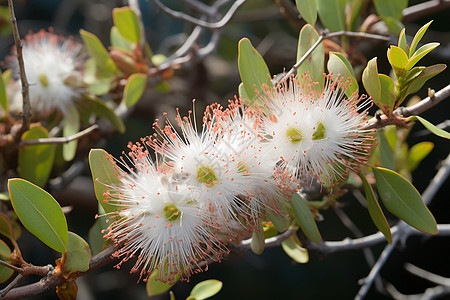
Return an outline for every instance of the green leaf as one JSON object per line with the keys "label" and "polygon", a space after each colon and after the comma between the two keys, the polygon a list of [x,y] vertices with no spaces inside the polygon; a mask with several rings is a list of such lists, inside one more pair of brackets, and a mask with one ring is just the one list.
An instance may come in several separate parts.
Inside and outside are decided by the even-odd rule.
{"label": "green leaf", "polygon": [[[324,47],[322,42],[316,48],[310,55],[300,66],[297,71],[298,74],[302,74],[306,72],[312,77],[313,81],[318,82],[321,90],[324,84]],[[306,24],[301,30],[299,35],[299,39],[297,51],[297,60],[298,62],[301,58],[311,47],[319,38],[319,35],[312,25]]]}
{"label": "green leaf", "polygon": [[393,80],[388,76],[384,74],[378,74],[379,76],[379,80],[381,88],[380,101],[382,103],[388,107],[390,112],[392,112],[395,104],[395,96],[394,85],[395,87]]}
{"label": "green leaf", "polygon": [[[11,253],[12,255],[11,251],[8,246],[4,241],[0,240],[0,255],[2,260],[6,261],[10,261]],[[0,265],[0,283],[2,283],[8,280],[12,275],[14,271],[6,266]]]}
{"label": "green leaf", "polygon": [[211,280],[206,280],[201,282],[196,285],[195,285],[190,294],[190,296],[195,297],[195,299],[200,300],[206,299],[211,297],[218,293],[221,289],[223,285],[221,281],[213,279],[209,279]]}
{"label": "green leaf", "polygon": [[117,68],[112,60],[109,56],[108,52],[99,39],[93,34],[82,29],[81,28],[80,34],[83,41],[89,54],[94,60],[96,62],[96,66],[99,70],[104,71],[108,73],[113,73],[117,71]]}
{"label": "green leaf", "polygon": [[131,107],[135,105],[141,97],[143,94],[145,90],[147,78],[146,74],[139,73],[135,73],[135,74],[130,75],[125,86],[122,100],[126,105],[127,107]]}
{"label": "green leaf", "polygon": [[407,44],[405,30],[405,28],[403,28],[399,36],[398,47],[402,49],[406,54],[409,58],[409,48]]}
{"label": "green leaf", "polygon": [[363,1],[357,0],[349,0],[348,2],[347,0],[346,13],[346,29],[350,31],[358,31],[358,19],[361,15],[361,11],[363,3]]}
{"label": "green leaf", "polygon": [[408,57],[407,55],[401,48],[391,45],[387,52],[387,56],[389,61],[393,68],[400,69],[398,70],[403,70],[406,66],[408,63]]}
{"label": "green leaf", "polygon": [[408,0],[396,0],[392,1],[378,0],[374,0],[375,10],[376,8],[377,14],[381,17],[390,17],[394,18],[398,20],[401,20],[403,11],[407,6],[408,4]]}
{"label": "green leaf", "polygon": [[280,204],[278,208],[280,209],[276,212],[275,212],[270,209],[268,209],[267,216],[268,220],[270,220],[278,231],[281,232],[285,231],[289,226],[290,224],[290,219],[285,207]]}
{"label": "green leaf", "polygon": [[355,76],[353,69],[349,61],[345,57],[344,55],[338,52],[329,52],[329,58],[327,66],[329,73],[333,73],[333,80],[335,80],[338,74],[345,79],[347,79],[350,81],[345,92],[346,96],[349,97],[355,92],[358,92],[359,88]]}
{"label": "green leaf", "polygon": [[294,233],[281,243],[282,248],[288,256],[289,256],[295,261],[298,263],[307,263],[309,260],[309,255],[307,249],[303,248],[296,234]]}
{"label": "green leaf", "polygon": [[384,111],[386,109],[382,106],[381,99],[381,85],[378,74],[377,62],[377,58],[375,57],[368,62],[367,67],[363,70],[362,81],[364,86],[367,92],[371,97],[374,103],[380,108]]}
{"label": "green leaf", "polygon": [[346,5],[347,0],[337,0],[333,1],[325,0],[317,0],[318,12],[320,19],[322,24],[332,32],[338,31],[346,29],[346,18],[345,11]]}
{"label": "green leaf", "polygon": [[393,170],[395,170],[395,163],[393,151],[386,137],[384,130],[382,128],[377,131],[378,139],[378,145],[380,153],[380,162],[383,167]]}
{"label": "green leaf", "polygon": [[410,56],[415,52],[416,48],[426,31],[433,21],[430,21],[419,29],[415,35],[411,44],[410,49]]}
{"label": "green leaf", "polygon": [[18,217],[27,230],[29,231],[49,247],[61,253],[66,252],[68,240],[68,229],[66,219],[62,210],[58,203],[49,193],[37,186],[25,180],[16,178],[8,180],[8,188],[10,195],[12,205]]}
{"label": "green leaf", "polygon": [[1,74],[0,81],[0,104],[4,111],[6,116],[8,113],[8,101],[6,91],[6,86],[8,82],[5,82],[3,78],[3,75],[0,70],[0,76]]}
{"label": "green leaf", "polygon": [[115,112],[108,107],[103,101],[96,97],[88,95],[84,95],[84,98],[80,101],[78,101],[79,111],[87,111],[92,113],[99,117],[104,117],[121,133],[125,133],[125,126],[121,118],[115,114]]}
{"label": "green leaf", "polygon": [[269,70],[263,58],[252,45],[250,41],[246,37],[240,40],[238,47],[238,66],[240,75],[245,91],[249,97],[259,100],[253,96],[256,96],[255,92],[263,95],[265,90],[263,86],[270,88],[272,85]]}
{"label": "green leaf", "polygon": [[118,179],[119,173],[115,164],[114,158],[108,153],[101,149],[92,149],[89,154],[89,162],[92,174],[94,185],[94,189],[96,197],[100,205],[102,206],[106,213],[118,211],[118,207],[114,205],[108,204],[108,197],[105,193],[110,189],[105,185],[114,185],[118,186],[122,182]]}
{"label": "green leaf", "polygon": [[13,232],[11,232],[12,225],[11,221],[8,216],[3,213],[0,212],[0,233],[7,237],[11,240],[15,240],[15,233]]}
{"label": "green leaf", "polygon": [[412,171],[416,169],[421,161],[433,150],[434,146],[433,142],[429,142],[425,141],[426,142],[421,142],[412,146],[410,150],[409,151],[407,159],[407,167],[409,171]]}
{"label": "green leaf", "polygon": [[316,0],[296,0],[296,5],[299,12],[303,19],[307,22],[312,25],[314,25],[317,19],[317,5]]}
{"label": "green leaf", "polygon": [[[64,137],[69,137],[79,132],[80,126],[80,117],[77,109],[73,106],[64,117],[64,121],[63,134]],[[74,140],[68,143],[62,145],[63,157],[65,161],[71,161],[75,157],[77,148],[78,140]]]}
{"label": "green leaf", "polygon": [[70,273],[77,271],[83,272],[88,270],[91,259],[91,252],[88,243],[82,238],[76,234],[72,232],[68,232],[67,255],[66,261],[64,266],[66,270]]}
{"label": "green leaf", "polygon": [[295,217],[303,232],[311,241],[317,244],[321,242],[322,238],[309,208],[304,199],[297,193],[293,193],[291,196],[291,201],[290,203],[295,215]]}
{"label": "green leaf", "polygon": [[395,35],[399,35],[401,31],[405,26],[404,25],[400,20],[393,17],[385,16],[386,17],[381,17],[381,18],[384,22],[390,31]]}
{"label": "green leaf", "polygon": [[431,234],[436,234],[438,233],[436,221],[422,200],[421,196],[412,184],[398,173],[384,168],[375,168],[374,166],[373,170],[376,180],[378,193],[386,208],[395,215],[413,227],[421,231]]}
{"label": "green leaf", "polygon": [[383,234],[391,245],[392,242],[392,236],[389,225],[378,202],[375,197],[374,192],[371,186],[365,177],[365,176],[360,170],[358,174],[362,181],[366,197],[368,209],[370,215],[373,221],[376,226]]}
{"label": "green leaf", "polygon": [[[40,145],[26,145],[20,148],[19,147],[18,160],[20,177],[30,181],[42,187],[47,183],[54,163],[55,153],[55,144],[42,144]],[[48,131],[40,125],[35,124],[30,126],[30,129],[22,135],[22,140],[34,140],[42,138],[50,138]]]}
{"label": "green leaf", "polygon": [[258,255],[262,254],[264,250],[265,246],[264,230],[261,224],[258,224],[258,228],[253,229],[251,244],[251,248],[252,252]]}
{"label": "green leaf", "polygon": [[129,7],[123,7],[119,8],[113,8],[113,18],[114,24],[117,28],[121,35],[126,39],[134,43],[139,44],[141,37],[141,31],[139,19],[134,11]]}
{"label": "green leaf", "polygon": [[436,135],[443,138],[450,139],[450,133],[439,128],[434,125],[425,119],[419,116],[412,116],[407,119],[407,121],[419,120],[418,121],[420,122],[431,132]]}
{"label": "green leaf", "polygon": [[[438,64],[427,67],[421,71],[419,75],[417,75],[414,79],[410,81],[406,88],[406,92],[404,94],[401,99],[403,102],[403,100],[407,95],[412,94],[418,91],[425,83],[427,81],[441,72],[446,69],[446,65],[444,64]],[[395,105],[400,105],[401,101],[400,101]]]}
{"label": "green leaf", "polygon": [[104,238],[105,231],[108,227],[107,219],[108,221],[108,216],[105,216],[105,212],[102,206],[98,203],[98,216],[96,216],[96,220],[93,225],[89,230],[88,236],[88,240],[91,250],[92,254],[95,255],[99,253],[105,249],[105,246],[109,240]]}
{"label": "green leaf", "polygon": [[406,66],[406,70],[410,70],[415,64],[427,54],[434,49],[440,45],[440,43],[429,43],[419,48],[412,56],[409,60]]}
{"label": "green leaf", "polygon": [[159,270],[155,269],[151,274],[146,285],[146,290],[147,294],[149,297],[158,295],[162,294],[166,292],[175,285],[175,284],[179,279],[179,275],[177,275],[175,282],[174,282],[170,284],[167,282],[163,282],[158,279],[159,277]]}
{"label": "green leaf", "polygon": [[133,43],[123,37],[120,33],[116,25],[111,28],[110,35],[111,47],[121,49],[127,52],[132,53],[133,49],[132,50]]}

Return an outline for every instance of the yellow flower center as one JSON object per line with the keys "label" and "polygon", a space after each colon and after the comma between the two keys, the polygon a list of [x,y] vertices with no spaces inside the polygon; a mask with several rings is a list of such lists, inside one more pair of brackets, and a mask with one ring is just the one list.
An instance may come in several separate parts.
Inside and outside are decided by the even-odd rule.
{"label": "yellow flower center", "polygon": [[324,138],[325,137],[326,129],[322,122],[320,122],[317,127],[316,131],[313,133],[312,138],[314,140],[319,140]]}
{"label": "yellow flower center", "polygon": [[181,215],[179,210],[174,203],[169,203],[165,205],[163,209],[165,218],[169,221],[172,222],[176,221]]}
{"label": "yellow flower center", "polygon": [[291,143],[296,144],[300,142],[301,142],[303,137],[301,132],[299,129],[291,127],[292,128],[287,129],[286,131],[286,135]]}
{"label": "yellow flower center", "polygon": [[198,168],[197,174],[197,178],[198,182],[203,183],[209,186],[209,187],[213,187],[217,182],[217,177],[216,177],[213,169],[209,167],[206,167],[202,166]]}

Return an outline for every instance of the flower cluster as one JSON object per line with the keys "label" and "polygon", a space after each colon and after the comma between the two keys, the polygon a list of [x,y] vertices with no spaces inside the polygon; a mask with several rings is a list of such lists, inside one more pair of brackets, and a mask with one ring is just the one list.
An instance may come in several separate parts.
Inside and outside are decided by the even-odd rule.
{"label": "flower cluster", "polygon": [[[85,56],[81,51],[82,45],[76,42],[71,39],[42,30],[34,34],[28,34],[23,41],[23,46],[22,51],[25,70],[29,87],[30,100],[33,113],[41,116],[45,116],[54,111],[59,111],[65,115],[74,104],[74,99],[78,98],[81,94],[81,89],[77,87],[80,80],[81,82],[81,70]],[[21,111],[22,103],[22,98],[20,86],[20,80],[19,78],[12,93],[11,98],[11,111]],[[6,59],[15,76],[19,75],[19,68],[17,58],[16,49],[14,48],[11,55]]]}
{"label": "flower cluster", "polygon": [[[209,260],[219,260],[227,250],[227,243],[240,241],[259,228],[261,220],[269,213],[282,214],[281,209],[290,195],[315,178],[321,183],[330,186],[360,164],[366,161],[372,138],[364,128],[366,115],[370,102],[354,95],[347,99],[344,94],[346,84],[341,80],[332,81],[329,75],[323,92],[306,76],[288,78],[276,88],[266,88],[252,107],[246,105],[244,100],[232,100],[227,108],[215,104],[208,107],[204,113],[202,129],[198,134],[195,122],[195,114],[190,113],[188,117],[177,116],[175,126],[168,120],[162,128],[155,123],[156,134],[142,139],[140,143],[128,146],[130,150],[117,168],[120,184],[107,186],[108,203],[117,205],[118,209],[105,237],[110,238],[121,247],[114,255],[124,258],[122,262],[137,255],[133,271],[141,270],[141,277],[147,278],[152,270],[159,269],[159,280],[173,282],[180,277],[186,279]],[[152,160],[151,151],[156,155]]]}

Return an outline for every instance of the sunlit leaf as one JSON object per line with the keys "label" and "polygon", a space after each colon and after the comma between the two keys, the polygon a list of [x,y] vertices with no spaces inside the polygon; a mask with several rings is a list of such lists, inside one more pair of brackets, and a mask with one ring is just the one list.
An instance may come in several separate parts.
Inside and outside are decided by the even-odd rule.
{"label": "sunlit leaf", "polygon": [[426,31],[433,21],[430,21],[419,29],[415,35],[412,42],[410,46],[410,57],[415,52],[416,48]]}
{"label": "sunlit leaf", "polygon": [[[75,107],[71,107],[67,114],[64,117],[63,137],[69,137],[79,132],[80,126],[80,117],[78,111]],[[63,145],[63,156],[65,161],[71,161],[75,157],[78,143],[79,141],[75,140],[70,142]]]}
{"label": "sunlit leaf", "polygon": [[[270,87],[272,86],[269,70],[263,58],[252,45],[250,41],[246,37],[240,40],[238,47],[238,66],[240,75],[246,94],[250,97],[254,97],[256,92],[262,95],[264,94],[263,86]],[[258,102],[258,98],[253,98],[256,99]]]}
{"label": "sunlit leaf", "polygon": [[[324,47],[321,42],[314,50],[310,55],[299,67],[297,71],[298,74],[302,74],[308,71],[314,82],[318,82],[321,90],[324,84]],[[299,35],[299,39],[297,51],[297,61],[299,61],[319,38],[319,35],[312,25],[306,24],[301,30]]]}
{"label": "sunlit leaf", "polygon": [[223,285],[221,281],[213,279],[209,279],[211,280],[206,280],[201,282],[196,285],[195,285],[190,294],[190,296],[195,297],[196,300],[201,300],[209,298],[215,295],[221,290]]}
{"label": "sunlit leaf", "polygon": [[108,52],[99,39],[93,34],[82,29],[80,31],[80,35],[83,41],[90,56],[95,60],[97,68],[101,70],[105,71],[109,73],[113,73],[117,71],[117,68],[112,60],[109,56]]}
{"label": "sunlit leaf", "polygon": [[[446,65],[444,64],[438,64],[427,67],[421,71],[419,75],[418,75],[412,80],[411,80],[407,86],[406,91],[404,94],[403,98],[410,94],[412,94],[418,91],[425,83],[427,81],[438,74],[446,69]],[[395,104],[398,106],[399,104],[400,103]]]}
{"label": "sunlit leaf", "polygon": [[392,241],[392,236],[389,225],[377,200],[375,197],[374,191],[362,172],[360,171],[358,174],[362,181],[366,197],[368,210],[371,217],[373,221],[376,226],[383,234],[391,245]]}
{"label": "sunlit leaf", "polygon": [[318,229],[315,221],[308,206],[303,198],[297,193],[293,193],[291,196],[291,201],[290,203],[295,215],[297,222],[300,226],[303,232],[312,242],[316,243],[320,243],[322,239],[320,233]]}
{"label": "sunlit leaf", "polygon": [[333,81],[337,76],[338,74],[345,79],[347,79],[351,82],[347,86],[345,93],[347,97],[350,97],[354,92],[358,92],[358,86],[353,69],[349,61],[345,57],[344,55],[338,52],[329,52],[329,58],[327,66],[329,73],[333,73]]}
{"label": "sunlit leaf", "polygon": [[148,77],[144,74],[140,73],[137,73],[130,75],[125,86],[123,95],[123,99],[122,101],[127,105],[125,106],[130,107],[136,104],[143,94],[145,90],[147,78]]}
{"label": "sunlit leaf", "polygon": [[76,234],[72,232],[68,232],[67,255],[66,261],[64,267],[69,273],[77,271],[83,272],[88,270],[91,259],[91,252],[88,243],[82,238]]}
{"label": "sunlit leaf", "polygon": [[317,1],[315,0],[296,0],[296,5],[299,12],[303,19],[307,22],[312,25],[314,25],[317,19]]}
{"label": "sunlit leaf", "polygon": [[29,231],[48,246],[58,252],[65,253],[68,240],[68,229],[66,219],[62,210],[58,203],[49,193],[37,186],[25,180],[16,178],[8,180],[8,189],[10,194],[12,206],[18,217],[27,230]]}
{"label": "sunlit leaf", "polygon": [[410,58],[406,66],[406,70],[410,70],[415,64],[427,54],[434,49],[440,45],[440,43],[429,43],[419,48]]}
{"label": "sunlit leaf", "polygon": [[111,46],[115,48],[124,50],[125,51],[130,53],[132,52],[132,48],[133,42],[130,41],[124,38],[120,33],[117,27],[113,25],[110,32],[110,36]]}
{"label": "sunlit leaf", "polygon": [[[20,177],[30,181],[42,187],[45,186],[50,176],[54,161],[55,155],[55,144],[41,144],[39,145],[26,145],[20,148],[18,156],[19,170]],[[50,136],[47,130],[42,126],[37,124],[33,124],[28,131],[25,132],[22,136],[22,140],[34,140],[42,138],[49,138]]]}
{"label": "sunlit leaf", "polygon": [[410,150],[409,151],[407,159],[407,166],[409,171],[412,171],[416,169],[421,161],[433,150],[434,146],[433,142],[428,142],[424,141],[426,142],[421,142],[412,146]]}
{"label": "sunlit leaf", "polygon": [[114,24],[117,28],[121,35],[126,39],[137,44],[139,43],[141,36],[141,31],[139,19],[134,11],[129,7],[123,7],[119,8],[113,8],[113,16]]}
{"label": "sunlit leaf", "polygon": [[347,0],[337,0],[333,1],[325,0],[317,0],[318,13],[320,18],[321,23],[332,32],[343,30],[346,30],[345,23],[346,18],[345,11]]}
{"label": "sunlit leaf", "polygon": [[379,80],[381,88],[380,101],[380,102],[388,107],[390,112],[392,112],[394,107],[395,101],[395,93],[394,88],[395,86],[393,80],[388,76],[384,74],[378,74],[379,76]]}
{"label": "sunlit leaf", "polygon": [[166,292],[175,285],[175,284],[179,279],[179,275],[176,275],[176,281],[171,284],[158,280],[159,276],[159,270],[155,269],[151,274],[146,285],[146,290],[147,294],[149,297],[158,295],[162,294]]}
{"label": "sunlit leaf", "polygon": [[108,203],[109,196],[105,193],[110,189],[105,185],[120,185],[121,182],[118,178],[118,171],[115,165],[114,159],[110,154],[105,151],[101,149],[92,149],[89,154],[89,162],[92,174],[94,185],[94,189],[96,197],[100,205],[102,206],[106,213],[113,212],[118,210],[117,206],[112,205]]}
{"label": "sunlit leaf", "polygon": [[395,215],[413,227],[421,231],[431,234],[438,234],[437,225],[435,219],[422,200],[421,196],[412,184],[398,173],[384,168],[372,168],[375,176],[378,193],[386,208]]}
{"label": "sunlit leaf", "polygon": [[443,138],[450,139],[450,133],[437,127],[425,119],[419,116],[412,116],[407,119],[409,121],[411,121],[416,120],[422,123],[428,130],[434,134]]}
{"label": "sunlit leaf", "polygon": [[309,255],[307,249],[303,248],[296,234],[294,233],[281,243],[282,248],[285,252],[288,255],[295,261],[298,263],[307,263],[309,260]]}
{"label": "sunlit leaf", "polygon": [[378,74],[377,62],[377,58],[375,57],[368,62],[367,67],[363,70],[362,81],[364,86],[367,92],[371,97],[374,103],[380,108],[384,111],[385,109],[381,102],[381,85]]}
{"label": "sunlit leaf", "polygon": [[253,231],[251,243],[251,248],[252,252],[259,255],[263,253],[265,247],[265,243],[264,232],[263,228],[261,224],[260,223],[257,229],[256,227]]}
{"label": "sunlit leaf", "polygon": [[121,133],[125,133],[125,126],[121,118],[115,114],[115,112],[108,107],[103,101],[96,97],[85,95],[82,101],[80,101],[77,103],[81,111],[89,112],[99,117],[104,117]]}
{"label": "sunlit leaf", "polygon": [[409,46],[407,44],[406,39],[405,28],[403,28],[399,36],[398,47],[402,49],[406,54],[409,58]]}
{"label": "sunlit leaf", "polygon": [[387,56],[390,63],[393,67],[402,70],[405,68],[408,63],[408,57],[407,55],[401,48],[391,45],[389,49],[388,48]]}

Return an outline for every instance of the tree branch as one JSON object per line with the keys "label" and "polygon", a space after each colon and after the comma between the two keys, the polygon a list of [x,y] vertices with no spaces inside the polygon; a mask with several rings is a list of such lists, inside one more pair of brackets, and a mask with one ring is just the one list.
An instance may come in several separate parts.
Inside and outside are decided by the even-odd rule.
{"label": "tree branch", "polygon": [[62,144],[71,142],[71,141],[79,139],[85,136],[99,128],[99,124],[95,124],[71,136],[67,137],[62,137],[42,138],[34,140],[22,140],[20,144],[20,146],[32,145],[53,144]]}
{"label": "tree branch", "polygon": [[410,22],[415,20],[437,12],[442,11],[450,7],[450,0],[432,0],[425,2],[421,3],[408,7],[403,10],[403,15],[402,22]]}

